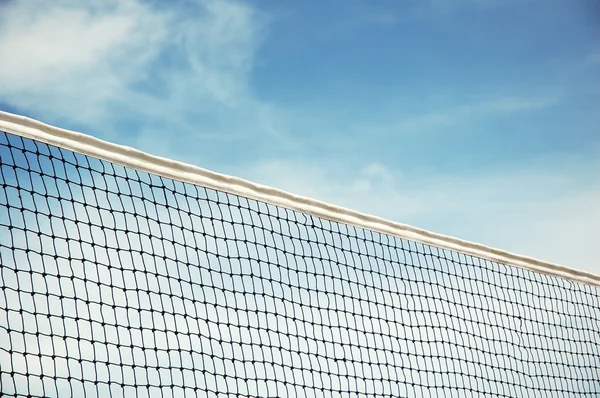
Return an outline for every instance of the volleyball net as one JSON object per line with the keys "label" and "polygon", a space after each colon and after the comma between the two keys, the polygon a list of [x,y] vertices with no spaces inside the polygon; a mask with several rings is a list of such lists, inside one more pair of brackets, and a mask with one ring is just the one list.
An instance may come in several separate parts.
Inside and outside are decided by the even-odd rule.
{"label": "volleyball net", "polygon": [[600,279],[593,275],[437,235],[163,159],[11,115],[0,114],[0,395],[8,397],[427,397],[600,397]]}

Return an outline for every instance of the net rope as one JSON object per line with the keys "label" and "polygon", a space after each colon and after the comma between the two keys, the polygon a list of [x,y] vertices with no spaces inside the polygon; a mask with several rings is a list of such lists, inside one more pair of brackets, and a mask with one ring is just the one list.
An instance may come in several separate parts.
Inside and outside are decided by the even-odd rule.
{"label": "net rope", "polygon": [[146,173],[7,133],[0,133],[0,395],[10,397],[420,397],[441,396],[476,397],[600,397],[600,288],[333,221],[234,195]]}

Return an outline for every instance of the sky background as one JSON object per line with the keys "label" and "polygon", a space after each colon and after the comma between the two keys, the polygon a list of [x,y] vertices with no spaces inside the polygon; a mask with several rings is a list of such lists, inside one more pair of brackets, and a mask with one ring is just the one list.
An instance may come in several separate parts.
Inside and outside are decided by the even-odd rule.
{"label": "sky background", "polygon": [[600,4],[593,0],[558,0],[300,1],[157,1],[129,0],[71,1],[0,1],[0,108],[153,153],[412,225],[582,269],[600,274],[600,111]]}

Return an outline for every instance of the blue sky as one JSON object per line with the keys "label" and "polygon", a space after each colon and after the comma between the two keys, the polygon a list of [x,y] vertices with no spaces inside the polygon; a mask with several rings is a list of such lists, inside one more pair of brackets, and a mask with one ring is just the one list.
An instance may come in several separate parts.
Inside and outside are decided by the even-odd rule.
{"label": "blue sky", "polygon": [[111,0],[93,1],[0,1],[0,104],[0,108],[151,152],[428,229],[600,273],[600,249],[593,240],[600,226],[600,6],[594,1],[481,0],[381,1],[176,1]]}

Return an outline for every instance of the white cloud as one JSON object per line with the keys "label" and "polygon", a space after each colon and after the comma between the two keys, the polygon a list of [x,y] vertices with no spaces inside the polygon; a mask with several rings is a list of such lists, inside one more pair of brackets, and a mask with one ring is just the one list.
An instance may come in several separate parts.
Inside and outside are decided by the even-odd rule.
{"label": "white cloud", "polygon": [[10,3],[0,8],[0,52],[11,55],[0,64],[0,90],[8,104],[48,118],[70,118],[88,125],[109,121],[130,111],[135,116],[184,125],[190,114],[206,112],[220,106],[232,107],[253,102],[248,93],[246,76],[252,66],[253,56],[259,42],[262,24],[260,16],[251,8],[239,2],[204,0],[171,3],[164,10],[154,3],[137,0],[104,0],[96,2],[59,0],[51,3],[36,1]]}
{"label": "white cloud", "polygon": [[168,19],[152,10],[146,5],[133,1],[121,2],[106,0],[98,3],[59,1],[52,4],[36,1],[11,3],[0,9],[0,51],[4,54],[11,54],[0,64],[0,85],[5,101],[17,107],[35,111],[86,120],[99,117],[111,101],[119,102],[125,96],[130,96],[128,87],[139,77],[138,71],[154,59],[166,37],[164,27]]}

